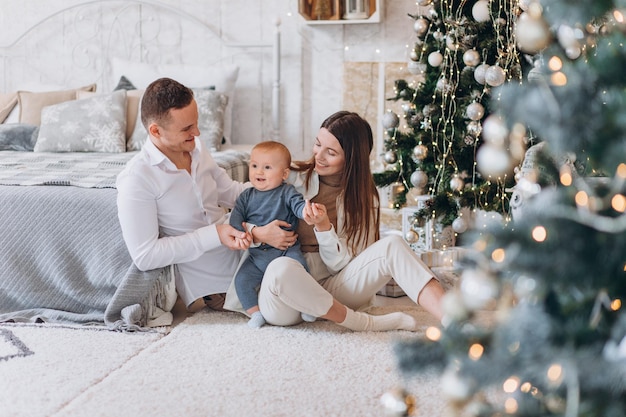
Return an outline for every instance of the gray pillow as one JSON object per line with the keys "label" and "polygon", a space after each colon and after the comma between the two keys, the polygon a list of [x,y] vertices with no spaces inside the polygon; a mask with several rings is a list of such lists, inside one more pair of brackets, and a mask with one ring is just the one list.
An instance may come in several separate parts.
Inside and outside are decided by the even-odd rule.
{"label": "gray pillow", "polygon": [[41,114],[41,123],[37,141],[34,148],[34,152],[97,152],[118,153],[126,151],[126,90],[120,90],[107,94],[97,95],[83,99],[69,101],[43,108]]}
{"label": "gray pillow", "polygon": [[[207,149],[214,151],[219,150],[223,142],[225,117],[225,112],[228,102],[228,96],[222,93],[215,91],[212,86],[207,88],[192,88],[198,108],[198,127],[200,131],[199,138]],[[134,132],[128,141],[127,149],[130,151],[139,150],[149,135],[141,122],[141,103],[140,105]]]}
{"label": "gray pillow", "polygon": [[0,124],[0,150],[25,151],[33,151],[37,138],[38,130],[38,126],[26,124],[13,123],[11,124]]}
{"label": "gray pillow", "polygon": [[199,138],[208,149],[212,151],[219,150],[223,142],[224,130],[225,110],[228,103],[228,96],[214,90],[193,88],[194,96],[198,106],[198,113],[199,115],[198,126],[200,133]]}

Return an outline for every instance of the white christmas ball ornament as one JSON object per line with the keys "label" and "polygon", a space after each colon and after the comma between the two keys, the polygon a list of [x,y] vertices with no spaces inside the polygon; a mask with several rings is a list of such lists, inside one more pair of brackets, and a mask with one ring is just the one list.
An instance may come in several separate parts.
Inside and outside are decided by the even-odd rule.
{"label": "white christmas ball ornament", "polygon": [[504,71],[501,67],[497,65],[493,65],[488,68],[485,73],[485,82],[489,85],[495,87],[502,85],[506,79],[506,75]]}
{"label": "white christmas ball ornament", "polygon": [[481,64],[476,67],[474,71],[474,77],[476,81],[480,84],[484,85],[485,83],[485,75],[487,70],[490,66],[487,64]]}
{"label": "white christmas ball ornament", "polygon": [[448,80],[442,77],[437,81],[436,86],[436,90],[442,92],[443,94],[447,94],[451,93],[453,89]]}
{"label": "white christmas ball ornament", "polygon": [[424,188],[428,181],[428,177],[426,173],[421,170],[418,169],[411,174],[410,181],[413,186],[417,189],[421,189]]}
{"label": "white christmas ball ornament", "polygon": [[416,243],[418,241],[419,237],[415,231],[413,230],[408,230],[405,235],[404,237],[406,241],[410,244],[412,243]]}
{"label": "white christmas ball ornament", "polygon": [[527,13],[522,13],[518,19],[515,29],[515,34],[519,48],[524,52],[531,54],[536,54],[546,47],[547,47],[550,41],[550,32],[549,28],[545,22],[541,17],[534,18]]}
{"label": "white christmas ball ornament", "polygon": [[480,173],[487,177],[499,177],[509,172],[511,165],[511,161],[509,153],[504,148],[487,143],[485,143],[478,149],[476,158],[477,162],[477,166]]}
{"label": "white christmas ball ornament", "polygon": [[457,373],[455,365],[450,365],[444,372],[441,377],[440,384],[441,382],[441,392],[446,398],[455,402],[465,402],[471,397],[474,392],[474,388],[475,384],[469,379],[461,376]]}
{"label": "white christmas ball ornament", "polygon": [[459,46],[459,45],[456,39],[453,37],[449,35],[447,36],[446,37],[446,45],[451,51],[455,51],[458,50]]}
{"label": "white christmas ball ornament", "polygon": [[414,21],[414,30],[418,36],[422,36],[423,35],[427,32],[429,25],[429,24],[428,20],[422,17],[419,18]]}
{"label": "white christmas ball ornament", "polygon": [[439,51],[435,51],[431,53],[430,53],[428,57],[428,63],[433,67],[439,67],[443,61],[443,56]]}
{"label": "white christmas ball ornament", "polygon": [[417,5],[420,6],[427,6],[431,4],[432,0],[416,0]]}
{"label": "white christmas ball ornament", "polygon": [[464,52],[463,57],[463,61],[467,66],[474,67],[480,63],[480,55],[475,49],[471,49]]}
{"label": "white christmas ball ornament", "polygon": [[464,305],[471,310],[476,310],[484,308],[495,300],[499,292],[497,282],[489,273],[475,269],[465,269],[462,274],[460,284],[460,289]]}
{"label": "white christmas ball ornament", "polygon": [[467,221],[462,217],[458,217],[453,221],[452,226],[453,230],[457,233],[463,233],[467,230],[468,226]]}
{"label": "white christmas ball ornament", "polygon": [[474,19],[478,22],[485,22],[489,21],[490,17],[489,2],[486,0],[478,0],[472,8],[472,15]]}
{"label": "white christmas ball ornament", "polygon": [[413,61],[409,61],[409,62],[407,66],[409,72],[414,75],[421,75],[425,73],[427,68],[426,69],[426,65],[420,62]]}
{"label": "white christmas ball ornament", "polygon": [[456,175],[450,180],[450,186],[451,190],[456,191],[460,191],[464,188],[465,184],[463,180],[463,179]]}
{"label": "white christmas ball ornament", "polygon": [[469,312],[465,307],[460,292],[455,290],[451,290],[444,294],[441,300],[441,305],[444,315],[447,320],[460,321],[465,319],[469,316]]}
{"label": "white christmas ball ornament", "polygon": [[482,104],[475,102],[469,104],[466,110],[466,117],[472,120],[476,121],[481,119],[484,115],[484,108]]}
{"label": "white christmas ball ornament", "polygon": [[382,122],[384,128],[386,129],[390,129],[397,128],[399,125],[399,119],[398,115],[391,111],[388,111],[383,115]]}
{"label": "white christmas ball ornament", "polygon": [[483,124],[482,133],[484,140],[494,145],[503,146],[509,134],[509,131],[503,119],[499,116],[495,114],[491,114],[484,120]]}

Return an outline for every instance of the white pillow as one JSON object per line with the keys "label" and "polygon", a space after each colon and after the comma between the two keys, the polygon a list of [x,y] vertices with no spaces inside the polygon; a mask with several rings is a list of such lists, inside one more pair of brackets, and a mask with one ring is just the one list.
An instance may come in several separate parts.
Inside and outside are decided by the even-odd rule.
{"label": "white pillow", "polygon": [[68,101],[45,107],[41,110],[41,123],[36,143],[34,147],[34,152],[100,152],[117,153],[126,151],[126,93],[123,89],[109,94],[96,95],[88,98]]}
{"label": "white pillow", "polygon": [[224,136],[226,143],[231,143],[232,121],[232,116],[235,88],[239,69],[238,65],[222,65],[209,67],[201,66],[166,64],[153,64],[133,62],[112,57],[112,76],[115,83],[124,75],[137,89],[145,89],[150,83],[159,78],[166,77],[171,78],[191,88],[206,88],[214,85],[215,90],[228,96],[228,103],[224,115]]}

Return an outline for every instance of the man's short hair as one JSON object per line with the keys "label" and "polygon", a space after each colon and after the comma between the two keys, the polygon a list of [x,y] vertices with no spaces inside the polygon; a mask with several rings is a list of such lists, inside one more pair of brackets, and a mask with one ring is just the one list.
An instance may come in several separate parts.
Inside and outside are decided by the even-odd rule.
{"label": "man's short hair", "polygon": [[193,99],[193,91],[189,88],[178,82],[169,78],[161,78],[152,82],[146,89],[141,100],[141,122],[147,130],[150,124],[154,122],[164,124],[168,122],[170,115],[169,113],[170,109],[180,109],[189,105]]}

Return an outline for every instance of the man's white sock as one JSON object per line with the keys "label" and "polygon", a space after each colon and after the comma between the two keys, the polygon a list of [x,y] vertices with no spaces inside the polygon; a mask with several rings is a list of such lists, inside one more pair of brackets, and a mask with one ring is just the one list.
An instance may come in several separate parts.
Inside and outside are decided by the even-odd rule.
{"label": "man's white sock", "polygon": [[400,312],[395,312],[383,315],[372,315],[361,312],[356,312],[348,307],[345,320],[339,324],[354,331],[378,331],[401,330],[409,330],[413,331],[417,330],[417,324],[414,318],[410,315]]}

